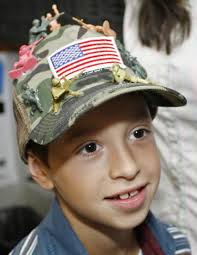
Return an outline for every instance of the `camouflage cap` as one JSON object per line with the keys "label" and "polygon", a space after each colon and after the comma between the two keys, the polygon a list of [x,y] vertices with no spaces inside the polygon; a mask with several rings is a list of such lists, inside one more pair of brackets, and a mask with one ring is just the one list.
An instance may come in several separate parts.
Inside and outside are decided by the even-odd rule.
{"label": "camouflage cap", "polygon": [[[181,106],[186,104],[186,100],[184,96],[173,90],[162,86],[148,80],[146,72],[136,59],[129,54],[118,40],[92,29],[86,29],[81,26],[75,25],[67,25],[51,33],[38,43],[33,50],[33,54],[36,59],[34,67],[30,70],[25,70],[21,76],[14,80],[14,91],[13,95],[14,107],[14,111],[17,124],[17,133],[19,150],[22,159],[26,162],[26,146],[30,140],[41,145],[46,145],[53,141],[71,127],[79,117],[91,109],[105,102],[122,94],[129,93],[137,91],[144,94],[149,102],[155,106]],[[91,47],[92,53],[99,52],[96,61],[90,53],[84,57],[82,55],[88,47]],[[112,53],[106,51],[106,54],[102,52],[103,48],[108,48],[108,43],[113,46]],[[79,48],[80,44],[86,43],[82,53]],[[84,62],[75,62],[82,58]],[[99,45],[98,40],[106,45]],[[94,42],[93,47],[89,41]]]}

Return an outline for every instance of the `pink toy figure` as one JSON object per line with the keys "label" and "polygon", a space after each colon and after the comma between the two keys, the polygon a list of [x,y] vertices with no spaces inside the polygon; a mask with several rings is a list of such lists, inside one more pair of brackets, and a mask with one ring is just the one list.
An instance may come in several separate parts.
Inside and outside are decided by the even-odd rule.
{"label": "pink toy figure", "polygon": [[19,61],[14,64],[14,69],[10,71],[8,73],[11,79],[15,79],[19,78],[22,74],[29,70],[33,69],[34,67],[37,63],[38,62],[36,58],[33,54],[33,52],[36,46],[41,40],[39,40],[29,45],[23,45],[20,47],[19,54]]}

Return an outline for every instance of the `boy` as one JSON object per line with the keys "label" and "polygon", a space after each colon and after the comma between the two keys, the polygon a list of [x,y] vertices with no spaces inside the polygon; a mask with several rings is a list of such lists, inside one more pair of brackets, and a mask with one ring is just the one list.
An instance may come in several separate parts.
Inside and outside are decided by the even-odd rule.
{"label": "boy", "polygon": [[21,254],[77,254],[104,255],[108,254],[119,255],[158,255],[191,254],[190,248],[185,236],[174,227],[161,223],[150,211],[150,205],[158,186],[160,175],[160,167],[159,156],[153,134],[152,121],[156,114],[157,106],[180,106],[186,104],[186,99],[179,93],[156,84],[146,79],[146,72],[136,59],[130,56],[115,38],[115,34],[106,22],[101,26],[94,26],[80,22],[81,26],[75,25],[66,26],[56,30],[44,38],[37,33],[33,51],[34,63],[30,63],[28,58],[23,61],[22,69],[26,72],[16,69],[12,70],[10,74],[14,79],[14,109],[17,125],[18,142],[21,158],[27,163],[33,179],[42,187],[49,190],[54,190],[56,198],[49,213],[40,225],[29,234],[11,253],[12,255]]}

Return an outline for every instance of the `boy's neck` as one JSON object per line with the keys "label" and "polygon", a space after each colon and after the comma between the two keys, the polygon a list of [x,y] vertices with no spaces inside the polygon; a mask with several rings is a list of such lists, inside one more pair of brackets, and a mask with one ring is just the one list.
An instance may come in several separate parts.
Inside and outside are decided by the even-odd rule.
{"label": "boy's neck", "polygon": [[[96,228],[86,228],[85,226],[85,229],[79,229],[81,230],[77,232],[79,238],[82,242],[88,252],[89,255],[101,255],[99,254],[106,255],[110,254],[117,255],[138,255],[139,251],[139,246],[136,240],[134,233],[131,231],[115,231],[114,229],[110,231],[107,231]],[[113,235],[112,233],[113,230]]]}

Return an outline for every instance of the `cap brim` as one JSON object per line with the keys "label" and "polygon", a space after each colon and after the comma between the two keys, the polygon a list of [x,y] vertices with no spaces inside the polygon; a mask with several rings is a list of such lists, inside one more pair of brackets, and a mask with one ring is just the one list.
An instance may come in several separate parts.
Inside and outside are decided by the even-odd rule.
{"label": "cap brim", "polygon": [[44,145],[48,144],[56,139],[73,125],[76,121],[80,117],[85,113],[103,103],[111,99],[121,95],[129,93],[138,92],[142,93],[152,105],[157,106],[181,106],[185,105],[187,101],[185,97],[179,93],[171,89],[156,85],[151,84],[129,83],[124,82],[120,84],[111,83],[107,84],[106,83],[95,87],[90,88],[85,91],[84,95],[78,97],[74,96],[69,98],[62,106],[60,112],[56,114],[52,112],[48,113],[33,130],[30,135],[30,139],[39,144]]}

